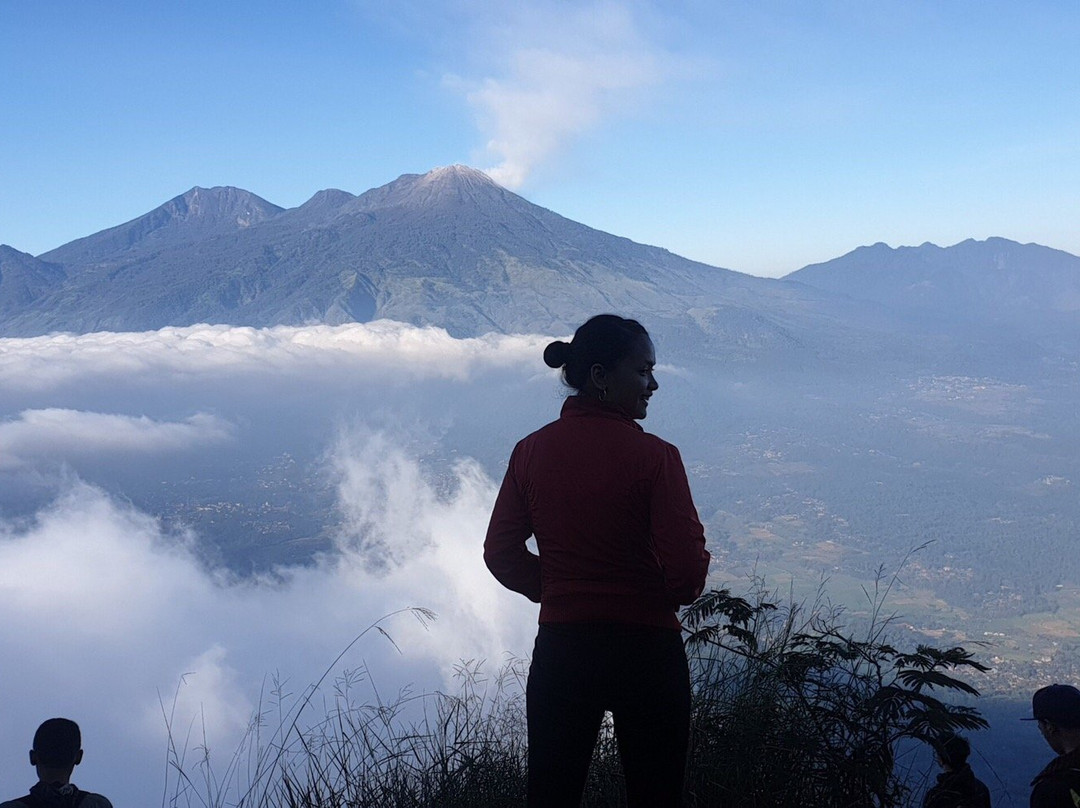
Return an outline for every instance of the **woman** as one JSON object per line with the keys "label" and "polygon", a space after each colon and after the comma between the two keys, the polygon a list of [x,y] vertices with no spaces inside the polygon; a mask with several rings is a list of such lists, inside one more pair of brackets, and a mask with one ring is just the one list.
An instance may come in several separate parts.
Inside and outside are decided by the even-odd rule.
{"label": "woman", "polygon": [[[577,392],[566,399],[559,419],[520,441],[514,450],[490,520],[484,553],[489,570],[505,586],[540,603],[539,627],[527,684],[529,806],[579,806],[595,741],[605,711],[611,712],[631,806],[677,806],[681,799],[689,728],[690,696],[688,669],[676,610],[702,593],[710,559],[678,449],[640,428],[657,385],[654,376],[655,352],[646,330],[636,321],[600,314],[579,327],[571,343],[553,341],[543,353],[546,364],[562,369],[565,382]],[[535,536],[539,556],[526,549],[529,536]]]}

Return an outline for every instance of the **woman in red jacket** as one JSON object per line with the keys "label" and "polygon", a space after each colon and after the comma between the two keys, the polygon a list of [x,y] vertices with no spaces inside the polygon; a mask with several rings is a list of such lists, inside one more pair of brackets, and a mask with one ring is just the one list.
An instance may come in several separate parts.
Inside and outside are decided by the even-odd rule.
{"label": "woman in red jacket", "polygon": [[[577,392],[566,399],[559,419],[521,440],[514,449],[491,517],[484,548],[485,563],[503,585],[540,603],[539,626],[527,684],[529,806],[579,806],[595,741],[605,712],[610,710],[626,780],[629,805],[656,808],[680,805],[689,728],[690,696],[688,669],[676,610],[702,593],[710,559],[678,449],[639,427],[656,389],[654,347],[645,329],[637,321],[601,314],[579,327],[571,343],[553,341],[543,353],[546,364],[562,369],[565,382]],[[540,555],[531,553],[525,542],[533,535]]]}

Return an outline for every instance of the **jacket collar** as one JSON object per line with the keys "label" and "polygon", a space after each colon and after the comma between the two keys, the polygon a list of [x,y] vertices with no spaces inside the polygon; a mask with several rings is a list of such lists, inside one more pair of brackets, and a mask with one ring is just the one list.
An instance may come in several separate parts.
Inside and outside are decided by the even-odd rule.
{"label": "jacket collar", "polygon": [[1080,748],[1058,756],[1051,761],[1035,778],[1032,782],[1032,786],[1039,781],[1064,771],[1073,770],[1080,770]]}
{"label": "jacket collar", "polygon": [[594,398],[577,395],[573,395],[566,398],[562,407],[560,417],[564,418],[571,417],[597,417],[606,418],[622,422],[639,431],[644,431],[642,427],[633,419],[628,416],[620,409]]}

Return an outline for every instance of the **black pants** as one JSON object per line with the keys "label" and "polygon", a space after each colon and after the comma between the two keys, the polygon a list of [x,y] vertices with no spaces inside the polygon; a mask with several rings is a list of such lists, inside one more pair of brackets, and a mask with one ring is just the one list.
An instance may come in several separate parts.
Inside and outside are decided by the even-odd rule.
{"label": "black pants", "polygon": [[537,636],[527,684],[528,752],[528,805],[532,808],[577,808],[580,804],[592,753],[605,710],[612,713],[617,744],[624,771],[629,807],[674,808],[681,804],[689,732],[690,692],[687,660],[679,631],[612,624],[541,624]]}

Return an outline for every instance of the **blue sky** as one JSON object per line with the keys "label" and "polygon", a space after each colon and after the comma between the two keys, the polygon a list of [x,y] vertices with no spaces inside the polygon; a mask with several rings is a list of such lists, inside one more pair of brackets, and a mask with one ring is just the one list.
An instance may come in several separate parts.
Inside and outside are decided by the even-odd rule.
{"label": "blue sky", "polygon": [[458,162],[480,167],[532,201],[594,227],[718,265],[762,275],[779,275],[869,243],[945,245],[995,235],[1080,252],[1080,2],[790,2],[698,0],[584,2],[457,0],[154,3],[0,0],[0,242],[36,254],[142,214],[195,185],[236,185],[289,208],[330,186],[358,193],[407,173]]}

